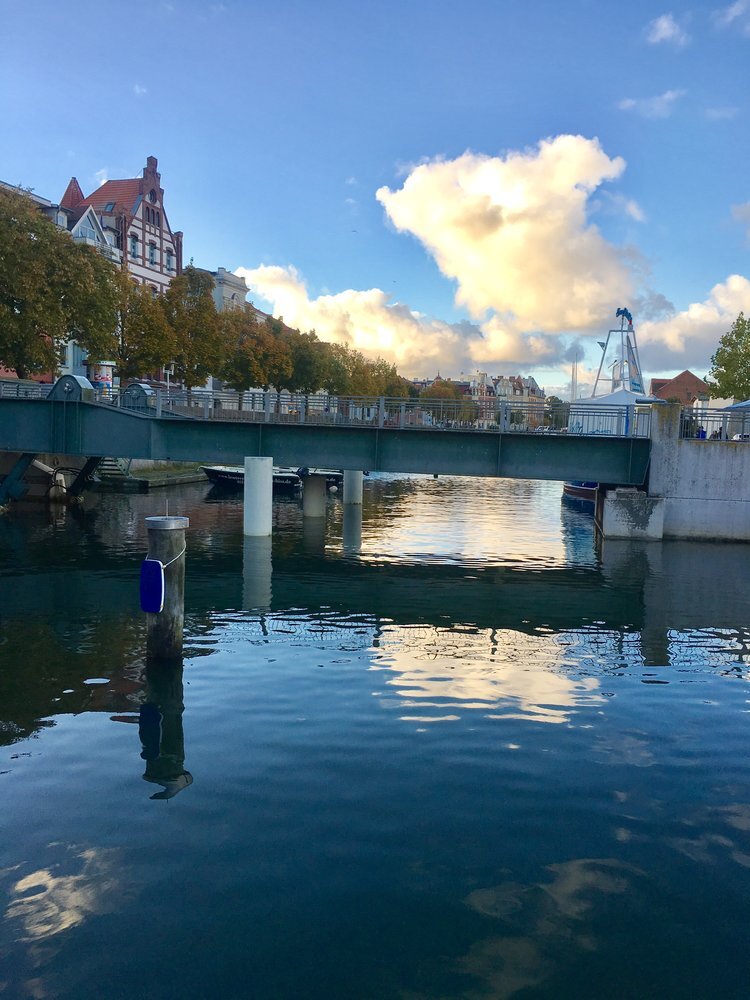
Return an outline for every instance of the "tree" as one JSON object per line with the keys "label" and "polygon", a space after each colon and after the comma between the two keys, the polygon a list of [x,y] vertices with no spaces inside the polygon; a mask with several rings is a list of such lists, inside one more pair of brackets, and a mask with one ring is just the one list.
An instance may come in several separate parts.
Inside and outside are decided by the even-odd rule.
{"label": "tree", "polygon": [[750,322],[741,311],[729,331],[721,337],[718,348],[712,357],[712,365],[707,378],[711,395],[720,398],[733,398],[739,401],[750,398]]}
{"label": "tree", "polygon": [[568,423],[570,408],[570,403],[565,401],[554,395],[547,396],[545,402],[544,425],[555,429],[560,429],[567,427]]}
{"label": "tree", "polygon": [[174,334],[168,322],[162,303],[153,296],[150,288],[140,284],[136,284],[126,271],[121,271],[117,277],[119,297],[118,312],[117,346],[114,355],[121,384],[136,377],[145,375],[161,368],[173,359],[176,347]]}
{"label": "tree", "polygon": [[286,385],[292,373],[292,360],[289,345],[283,335],[284,327],[281,321],[269,317],[263,326],[258,329],[257,343],[264,374],[264,380],[261,384],[265,391],[274,386],[278,391]]}
{"label": "tree", "polygon": [[313,393],[322,387],[325,380],[328,355],[314,332],[302,333],[296,330],[288,330],[285,334],[285,339],[289,347],[291,362],[290,374],[283,384],[285,388],[307,394]]}
{"label": "tree", "polygon": [[432,384],[421,391],[419,397],[426,409],[430,409],[435,413],[443,414],[449,419],[456,419],[462,421],[474,421],[478,415],[478,406],[470,397],[466,397],[458,387],[449,381],[438,378]]}
{"label": "tree", "polygon": [[204,384],[211,375],[218,375],[222,369],[226,355],[226,345],[222,335],[225,328],[221,325],[212,296],[213,280],[210,274],[202,272],[190,265],[181,274],[172,279],[162,300],[165,315],[174,335],[175,377],[183,382],[188,390]]}
{"label": "tree", "polygon": [[248,309],[239,309],[220,314],[220,323],[223,329],[223,336],[226,346],[226,355],[222,373],[223,381],[239,394],[239,409],[242,409],[244,392],[253,387],[263,385],[266,380],[265,355],[262,345],[266,334],[259,329],[259,323],[254,314]]}
{"label": "tree", "polygon": [[73,242],[69,235],[44,216],[28,194],[0,188],[0,364],[15,371],[20,379],[35,374],[56,371],[63,345],[73,338],[91,355],[101,359],[109,357],[115,345],[117,291],[116,268],[93,248]]}

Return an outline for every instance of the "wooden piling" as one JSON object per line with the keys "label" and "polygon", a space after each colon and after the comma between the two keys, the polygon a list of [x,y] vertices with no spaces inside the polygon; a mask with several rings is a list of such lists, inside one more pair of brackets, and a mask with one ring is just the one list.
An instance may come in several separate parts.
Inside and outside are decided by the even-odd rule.
{"label": "wooden piling", "polygon": [[148,534],[149,558],[160,561],[164,565],[165,591],[163,610],[157,614],[147,613],[147,662],[179,660],[182,655],[183,643],[186,530],[189,525],[189,518],[181,516],[153,516],[145,518]]}

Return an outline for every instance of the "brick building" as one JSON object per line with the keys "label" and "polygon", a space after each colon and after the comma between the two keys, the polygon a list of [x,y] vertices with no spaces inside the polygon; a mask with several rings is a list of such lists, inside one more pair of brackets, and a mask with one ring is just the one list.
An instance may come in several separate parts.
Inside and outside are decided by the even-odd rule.
{"label": "brick building", "polygon": [[691,372],[687,370],[672,379],[652,378],[650,385],[650,394],[664,400],[677,400],[684,406],[688,406],[699,400],[706,400],[710,398],[709,388],[706,383]]}

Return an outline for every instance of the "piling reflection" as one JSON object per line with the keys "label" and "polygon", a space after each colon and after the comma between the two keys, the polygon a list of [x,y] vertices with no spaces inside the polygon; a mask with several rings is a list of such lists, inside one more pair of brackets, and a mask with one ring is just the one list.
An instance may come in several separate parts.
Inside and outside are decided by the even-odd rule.
{"label": "piling reflection", "polygon": [[181,664],[171,664],[149,665],[146,670],[145,700],[139,711],[139,734],[142,746],[141,757],[146,763],[143,779],[162,786],[162,790],[150,796],[151,800],[164,800],[172,798],[193,783],[193,777],[184,767],[185,753],[182,717],[184,712],[183,691],[183,668]]}
{"label": "piling reflection", "polygon": [[243,540],[243,593],[242,608],[248,611],[256,610],[265,611],[271,609],[272,597],[272,537],[249,537],[245,536]]}

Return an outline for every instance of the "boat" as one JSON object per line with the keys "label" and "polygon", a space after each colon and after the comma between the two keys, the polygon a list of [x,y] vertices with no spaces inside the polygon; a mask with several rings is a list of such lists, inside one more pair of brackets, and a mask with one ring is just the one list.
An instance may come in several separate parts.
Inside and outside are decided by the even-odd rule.
{"label": "boat", "polygon": [[[614,426],[623,419],[613,407],[629,407],[654,400],[644,394],[642,373],[632,316],[628,308],[618,308],[616,314],[620,321],[619,328],[609,329],[605,343],[601,341],[602,355],[591,397],[572,400],[568,423],[568,433],[630,433],[629,414],[635,411],[635,421],[639,420],[637,411],[625,410],[624,422],[621,431]],[[563,496],[584,503],[593,511],[597,498],[600,483],[587,480],[564,481]],[[575,396],[576,372],[574,367],[573,386]],[[591,407],[603,407],[599,414]],[[611,370],[608,374],[605,370],[605,365]]]}
{"label": "boat", "polygon": [[[305,476],[312,474],[326,475],[326,488],[334,486],[340,488],[343,482],[343,471],[339,470],[320,469],[273,467],[273,486],[274,492],[281,492],[294,493],[301,489]],[[201,469],[213,485],[229,489],[241,489],[244,484],[244,466],[201,466]]]}

